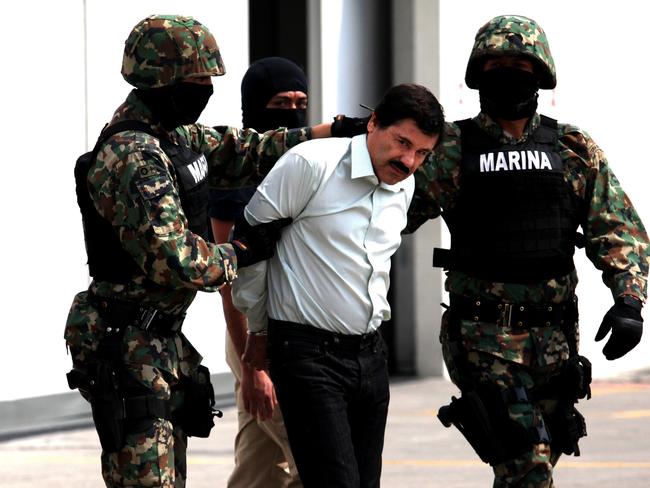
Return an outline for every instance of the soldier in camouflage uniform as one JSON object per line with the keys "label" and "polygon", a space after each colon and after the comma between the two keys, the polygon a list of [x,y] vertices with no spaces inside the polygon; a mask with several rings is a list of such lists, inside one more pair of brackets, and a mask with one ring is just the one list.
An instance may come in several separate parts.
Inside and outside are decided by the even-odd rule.
{"label": "soldier in camouflage uniform", "polygon": [[579,455],[578,439],[586,434],[584,420],[575,407],[578,400],[589,395],[590,363],[578,353],[577,303],[574,294],[578,279],[572,257],[576,245],[584,245],[589,260],[603,273],[603,281],[611,290],[615,303],[607,313],[595,338],[599,341],[612,331],[602,353],[611,361],[622,356],[636,346],[642,335],[641,307],[646,297],[648,266],[648,237],[641,221],[608,164],[602,150],[586,132],[572,125],[562,124],[537,113],[537,90],[555,88],[557,76],[545,34],[536,21],[520,16],[498,16],[479,29],[467,68],[466,84],[480,93],[481,112],[474,118],[447,124],[444,142],[429,161],[416,172],[416,193],[409,212],[409,231],[413,231],[426,220],[442,215],[451,231],[451,250],[436,250],[433,261],[447,270],[446,288],[450,294],[450,306],[443,315],[441,338],[445,363],[462,396],[439,410],[440,420],[447,426],[456,425],[484,461],[492,465],[495,476],[494,487],[552,488],[552,470],[562,453]]}
{"label": "soldier in camouflage uniform", "polygon": [[204,239],[208,221],[206,211],[208,187],[256,184],[288,148],[313,137],[330,135],[330,123],[303,129],[273,131],[265,133],[229,128],[222,132],[195,123],[212,92],[211,77],[226,73],[216,40],[205,26],[190,17],[150,16],[136,25],[126,41],[122,69],[123,78],[135,88],[115,113],[93,151],[80,159],[76,168],[78,200],[82,211],[92,284],[75,297],[64,329],[74,368],[68,377],[71,387],[77,387],[90,402],[102,446],[102,473],[107,486],[181,487],[185,485],[187,435],[207,436],[212,425],[214,399],[207,371],[200,365],[201,357],[180,331],[183,318],[197,291],[212,291],[235,278],[237,268],[269,257],[280,228],[257,226],[244,230],[240,240],[215,246]]}

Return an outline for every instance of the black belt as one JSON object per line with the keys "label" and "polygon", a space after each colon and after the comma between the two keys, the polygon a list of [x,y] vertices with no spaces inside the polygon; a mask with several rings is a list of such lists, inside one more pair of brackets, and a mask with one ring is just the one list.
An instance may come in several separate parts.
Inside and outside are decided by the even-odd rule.
{"label": "black belt", "polygon": [[450,294],[450,301],[452,312],[462,319],[477,322],[495,323],[503,326],[527,328],[534,327],[541,327],[554,325],[565,326],[572,326],[577,317],[575,299],[559,303],[512,303],[482,298],[473,298],[455,294]]}
{"label": "black belt", "polygon": [[103,297],[95,295],[89,292],[89,300],[98,310],[100,316],[108,322],[109,326],[115,327],[126,326],[134,326],[143,330],[163,335],[172,335],[180,331],[185,317],[185,313],[177,314],[169,314],[153,307],[148,307],[131,301],[109,297]]}
{"label": "black belt", "polygon": [[324,330],[310,325],[278,320],[269,318],[268,323],[269,343],[278,342],[287,339],[295,339],[307,341],[327,347],[339,349],[348,352],[358,352],[375,346],[381,337],[377,330],[369,333],[359,334],[345,334]]}

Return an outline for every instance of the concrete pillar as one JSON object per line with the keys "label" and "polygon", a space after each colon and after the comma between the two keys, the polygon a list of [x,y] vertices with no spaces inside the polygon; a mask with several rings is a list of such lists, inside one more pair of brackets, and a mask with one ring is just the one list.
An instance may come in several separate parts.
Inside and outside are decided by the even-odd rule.
{"label": "concrete pillar", "polygon": [[[441,218],[425,223],[415,234],[404,237],[402,245],[394,258],[391,288],[393,296],[393,320],[395,341],[393,353],[396,360],[396,368],[399,373],[423,375],[442,375],[442,360],[438,338],[441,313],[440,303],[442,299],[442,278],[440,269],[432,267],[432,248],[441,244]],[[414,82],[427,86],[437,97],[439,94],[439,0],[392,0],[392,83]]]}

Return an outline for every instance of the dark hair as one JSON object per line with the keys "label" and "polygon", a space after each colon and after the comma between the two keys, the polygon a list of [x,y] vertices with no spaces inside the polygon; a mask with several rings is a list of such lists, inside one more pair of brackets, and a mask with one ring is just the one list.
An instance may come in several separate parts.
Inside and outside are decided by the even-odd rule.
{"label": "dark hair", "polygon": [[444,110],[434,95],[424,86],[410,83],[406,83],[393,86],[387,90],[379,103],[375,108],[374,112],[379,126],[384,128],[404,119],[413,119],[420,130],[429,135],[442,135],[444,126]]}

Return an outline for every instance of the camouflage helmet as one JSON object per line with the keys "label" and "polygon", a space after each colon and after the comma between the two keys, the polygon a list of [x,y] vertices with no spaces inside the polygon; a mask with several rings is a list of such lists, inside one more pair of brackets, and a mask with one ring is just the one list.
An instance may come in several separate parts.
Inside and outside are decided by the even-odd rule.
{"label": "camouflage helmet", "polygon": [[510,15],[495,17],[480,28],[476,35],[474,45],[468,63],[465,78],[465,82],[469,88],[478,89],[478,80],[486,57],[502,55],[521,55],[529,58],[534,62],[536,72],[540,77],[539,87],[543,89],[553,89],[556,85],[556,76],[554,63],[545,33],[535,21],[526,17]]}
{"label": "camouflage helmet", "polygon": [[154,88],[171,85],[186,77],[217,76],[225,74],[225,69],[216,40],[207,27],[190,17],[167,15],[153,15],[144,19],[135,26],[126,40],[122,66],[122,75],[128,83],[138,88]]}

